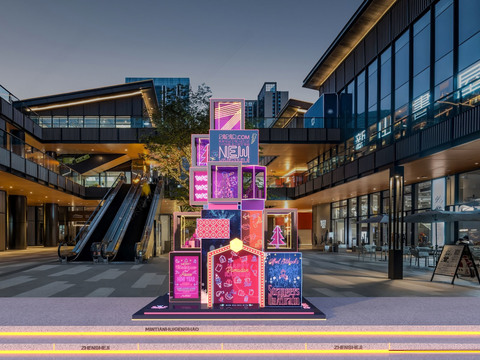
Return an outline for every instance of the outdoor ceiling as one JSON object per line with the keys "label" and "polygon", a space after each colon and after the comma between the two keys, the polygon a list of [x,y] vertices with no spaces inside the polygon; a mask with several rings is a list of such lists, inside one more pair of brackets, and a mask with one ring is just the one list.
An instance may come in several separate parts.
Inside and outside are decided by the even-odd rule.
{"label": "outdoor ceiling", "polygon": [[300,169],[307,170],[307,162],[308,162],[321,154],[333,145],[327,144],[260,144],[260,156],[274,156],[278,157],[268,165],[268,176],[277,176],[281,177],[284,176],[295,169]]}
{"label": "outdoor ceiling", "polygon": [[56,203],[60,206],[97,206],[100,200],[85,200],[79,197],[55,189],[48,186],[39,184],[39,183],[22,178],[6,172],[0,172],[0,190],[6,191],[8,195],[23,195],[27,197],[27,202],[28,206],[38,206],[47,203]]}
{"label": "outdoor ceiling", "polygon": [[[429,180],[471,170],[480,169],[480,140],[476,140],[426,157],[403,164],[405,185]],[[365,176],[356,180],[324,190],[296,200],[284,201],[267,201],[266,206],[297,208],[304,211],[311,209],[313,205],[338,201],[379,191],[388,190],[389,184],[389,171],[385,170],[371,175]]]}

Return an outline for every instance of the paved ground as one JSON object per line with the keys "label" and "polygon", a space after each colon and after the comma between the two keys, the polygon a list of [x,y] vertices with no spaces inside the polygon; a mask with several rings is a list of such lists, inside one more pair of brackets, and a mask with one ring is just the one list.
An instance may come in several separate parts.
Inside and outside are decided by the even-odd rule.
{"label": "paved ground", "polygon": [[[0,297],[156,297],[168,292],[168,255],[162,255],[145,264],[124,263],[96,264],[89,262],[62,264],[57,261],[56,249],[32,248],[26,251],[15,251],[0,253]],[[470,279],[457,279],[454,286],[449,283],[451,279],[444,277],[437,277],[430,283],[433,267],[417,266],[406,259],[404,263],[404,280],[389,280],[387,276],[387,262],[382,259],[370,257],[360,258],[354,253],[329,253],[306,251],[303,255],[303,268],[304,274],[303,293],[305,297],[417,297],[421,296],[476,297],[480,296],[480,285]]]}
{"label": "paved ground", "polygon": [[309,359],[320,357],[330,359],[480,359],[480,285],[468,279],[458,279],[453,286],[448,278],[439,278],[430,283],[433,268],[404,263],[404,280],[387,280],[387,262],[367,256],[364,260],[351,253],[322,253],[310,251],[303,252],[304,272],[304,295],[327,315],[326,321],[276,321],[269,323],[245,321],[132,321],[131,315],[158,296],[168,291],[168,256],[154,258],[150,263],[136,265],[132,263],[108,264],[78,263],[62,264],[57,261],[55,249],[33,248],[26,251],[0,252],[0,359],[64,358],[85,359],[97,358],[134,359],[145,358],[180,359],[188,358],[215,359],[273,359],[284,358]]}

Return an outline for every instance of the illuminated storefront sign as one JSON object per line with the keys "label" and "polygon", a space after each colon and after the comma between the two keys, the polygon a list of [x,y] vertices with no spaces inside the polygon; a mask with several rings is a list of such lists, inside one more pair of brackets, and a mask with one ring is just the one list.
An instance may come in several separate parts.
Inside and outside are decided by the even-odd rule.
{"label": "illuminated storefront sign", "polygon": [[359,150],[365,146],[366,136],[366,130],[363,130],[355,135],[354,138],[354,146],[355,150]]}
{"label": "illuminated storefront sign", "polygon": [[176,252],[172,252],[170,255],[170,293],[169,297],[171,302],[179,301],[178,302],[200,301],[200,253]]}

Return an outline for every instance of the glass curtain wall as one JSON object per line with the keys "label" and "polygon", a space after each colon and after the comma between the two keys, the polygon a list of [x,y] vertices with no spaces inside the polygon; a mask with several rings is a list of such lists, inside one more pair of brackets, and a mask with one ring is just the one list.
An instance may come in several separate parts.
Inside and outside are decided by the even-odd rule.
{"label": "glass curtain wall", "polygon": [[428,122],[431,117],[428,110],[431,102],[430,85],[430,12],[428,12],[413,24],[413,82],[411,127],[413,131],[421,129],[428,125]]}
{"label": "glass curtain wall", "polygon": [[408,29],[394,44],[395,50],[395,57],[394,82],[395,86],[394,99],[395,108],[394,117],[394,125],[395,137],[398,138],[404,136],[407,125],[407,117],[409,113],[409,108],[408,104],[409,98],[409,74],[410,70],[409,53],[409,38],[410,34]]}

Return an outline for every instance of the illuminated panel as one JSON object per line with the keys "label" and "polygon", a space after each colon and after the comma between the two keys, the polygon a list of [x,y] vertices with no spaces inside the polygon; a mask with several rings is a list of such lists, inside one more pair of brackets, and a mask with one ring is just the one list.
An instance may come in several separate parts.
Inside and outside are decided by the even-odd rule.
{"label": "illuminated panel", "polygon": [[174,228],[173,226],[174,234],[174,250],[177,251],[181,250],[184,251],[199,251],[201,247],[200,240],[195,237],[196,225],[196,219],[200,217],[201,213],[199,212],[175,212],[173,215]]}
{"label": "illuminated panel", "polygon": [[230,244],[219,249],[208,252],[208,307],[212,308],[214,304],[218,304],[228,306],[251,304],[257,304],[261,307],[265,307],[264,292],[264,260],[265,256],[263,252],[244,245],[241,251],[236,252],[231,249]]}
{"label": "illuminated panel", "polygon": [[241,201],[241,167],[240,163],[224,162],[209,162],[208,171],[208,203],[228,202],[231,203]]}
{"label": "illuminated panel", "polygon": [[362,130],[362,131],[354,135],[354,148],[355,150],[359,150],[365,146],[366,136],[366,130]]}
{"label": "illuminated panel", "polygon": [[415,99],[412,103],[413,121],[415,121],[419,119],[427,114],[427,108],[430,104],[430,94],[431,93],[427,92]]}
{"label": "illuminated panel", "polygon": [[200,301],[200,263],[200,253],[184,252],[170,252],[170,283],[169,302],[185,302]]}
{"label": "illuminated panel", "polygon": [[205,134],[194,134],[191,138],[191,150],[192,166],[202,167],[206,167],[208,162],[209,154],[209,135]]}
{"label": "illuminated panel", "polygon": [[245,103],[245,99],[210,99],[210,128],[220,130],[239,130],[244,129],[245,117],[244,113]]}
{"label": "illuminated panel", "polygon": [[242,166],[242,199],[266,199],[266,167],[262,166]]}
{"label": "illuminated panel", "polygon": [[244,244],[253,248],[260,250],[262,250],[263,242],[263,211],[242,211],[242,240]]}
{"label": "illuminated panel", "polygon": [[461,92],[462,97],[464,97],[471,93],[475,92],[476,90],[480,89],[480,62],[478,62],[464,70],[458,74],[458,87],[462,89]]}
{"label": "illuminated panel", "polygon": [[256,165],[259,161],[259,134],[258,130],[233,130],[229,131],[221,130],[210,130],[210,151],[209,156],[211,161],[218,161],[239,162],[245,165]]}
{"label": "illuminated panel", "polygon": [[267,253],[265,261],[265,287],[266,297],[265,302],[266,306],[285,306],[302,307],[302,254],[298,252],[285,252],[283,253]]}
{"label": "illuminated panel", "polygon": [[208,172],[206,167],[190,167],[189,173],[190,197],[190,205],[203,205],[207,204],[208,198]]}
{"label": "illuminated panel", "polygon": [[214,239],[230,239],[230,219],[197,219],[197,229],[196,233],[199,238]]}
{"label": "illuminated panel", "polygon": [[298,218],[297,209],[268,208],[264,210],[264,245],[263,249],[267,252],[294,252],[298,251],[298,239],[297,230]]}

